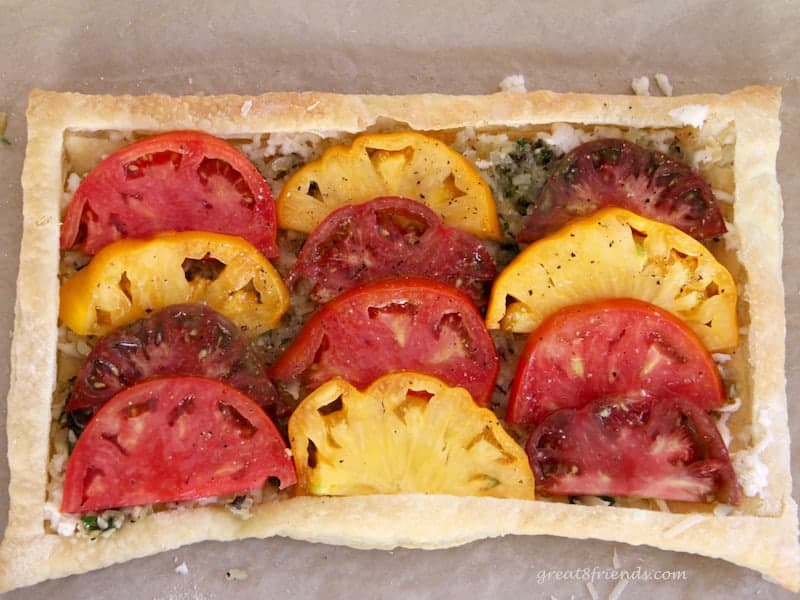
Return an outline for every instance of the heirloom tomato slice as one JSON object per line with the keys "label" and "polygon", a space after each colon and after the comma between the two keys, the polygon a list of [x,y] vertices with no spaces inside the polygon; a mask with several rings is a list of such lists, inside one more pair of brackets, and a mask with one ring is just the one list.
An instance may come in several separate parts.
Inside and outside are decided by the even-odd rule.
{"label": "heirloom tomato slice", "polygon": [[527,444],[527,452],[536,477],[537,490],[552,495],[595,495],[626,496],[695,502],[719,502],[736,505],[740,497],[735,474],[723,441],[712,419],[700,408],[679,398],[668,399],[658,398],[638,392],[598,399],[578,409],[561,409],[547,416],[533,432]]}
{"label": "heirloom tomato slice", "polygon": [[349,147],[334,146],[325,151],[320,159],[306,165],[291,176],[282,189],[277,202],[279,227],[310,233],[333,210],[348,204],[360,204],[381,196],[402,196],[426,204],[447,224],[464,230],[480,238],[500,239],[501,233],[495,203],[490,189],[477,170],[464,157],[440,140],[417,132],[401,132],[358,135]]}
{"label": "heirloom tomato slice", "polygon": [[638,390],[659,399],[681,398],[707,411],[719,408],[726,399],[721,379],[711,356],[694,333],[680,320],[654,305],[631,299],[618,299],[568,307],[547,318],[529,337],[519,362],[510,395],[506,416],[508,422],[520,424],[538,423],[549,414],[561,408],[580,408],[594,399]]}
{"label": "heirloom tomato slice", "polygon": [[582,216],[608,206],[616,206],[676,227],[696,238],[710,238],[727,232],[724,220],[711,188],[697,172],[680,160],[622,139],[600,139],[580,145],[562,158],[540,192],[532,211],[518,237],[520,242],[532,242],[556,230],[575,217]]}
{"label": "heirloom tomato slice", "polygon": [[289,420],[289,436],[298,476],[298,492],[319,495],[344,495],[419,493],[534,499],[534,478],[525,452],[504,429],[493,412],[475,405],[466,390],[448,386],[438,379],[417,372],[385,374],[362,392],[343,380],[336,378],[322,385],[302,401]]}
{"label": "heirloom tomato slice", "polygon": [[401,197],[383,197],[358,205],[350,205],[334,210],[309,236],[287,278],[287,283],[291,286],[302,277],[313,282],[312,297],[318,302],[326,302],[344,291],[360,284],[394,276],[423,276],[454,285],[470,296],[479,306],[485,303],[489,287],[496,274],[495,264],[487,249],[477,238],[462,230],[443,224],[437,215],[423,204]]}
{"label": "heirloom tomato slice", "polygon": [[465,387],[479,405],[488,405],[493,391],[500,362],[493,343],[473,302],[454,287],[431,280],[419,278],[397,278],[364,285],[352,289],[319,308],[304,326],[300,333],[270,370],[272,377],[281,382],[298,380],[312,389],[338,375],[361,389],[382,375],[398,370],[414,370],[438,377],[450,385]]}
{"label": "heirloom tomato slice", "polygon": [[289,304],[289,294],[278,272],[264,256],[245,240],[239,237],[207,232],[163,233],[147,240],[125,239],[114,242],[95,255],[89,264],[62,284],[60,292],[60,318],[70,329],[81,335],[103,335],[119,327],[172,304],[204,302],[233,321],[250,335],[256,335],[277,325]]}
{"label": "heirloom tomato slice", "polygon": [[494,284],[487,313],[487,326],[520,333],[531,332],[547,317],[565,306],[612,298],[634,298],[657,305],[682,319],[712,352],[733,350],[738,344],[737,291],[732,275],[701,243],[674,227],[648,219],[620,208],[606,208],[586,217],[571,222],[558,231],[528,246],[501,272]]}
{"label": "heirloom tomato slice", "polygon": [[272,422],[255,402],[235,389],[221,382],[194,377],[152,379],[123,390],[102,406],[80,436],[67,463],[61,511],[67,513],[85,513],[120,507],[179,501],[241,493],[262,488],[270,477],[279,479],[281,489],[296,484],[296,473],[284,441]]}
{"label": "heirloom tomato slice", "polygon": [[162,376],[199,376],[218,380],[230,385],[254,400],[266,411],[274,410],[278,399],[277,393],[255,348],[234,323],[204,304],[181,304],[170,306],[116,330],[99,339],[82,365],[76,377],[72,393],[67,404],[67,410],[97,409],[123,389],[150,378]]}
{"label": "heirloom tomato slice", "polygon": [[122,238],[144,238],[161,231],[203,230],[241,236],[270,258],[278,257],[275,205],[267,182],[245,156],[228,143],[214,136],[196,131],[177,131],[143,139],[112,153],[87,174],[73,196],[64,219],[61,232],[61,249],[75,248],[92,255],[108,244]]}

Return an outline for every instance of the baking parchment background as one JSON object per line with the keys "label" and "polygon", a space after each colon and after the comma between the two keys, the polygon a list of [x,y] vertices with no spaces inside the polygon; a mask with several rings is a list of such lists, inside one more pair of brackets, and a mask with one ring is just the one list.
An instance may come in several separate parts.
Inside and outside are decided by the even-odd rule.
{"label": "baking parchment background", "polygon": [[[524,74],[528,88],[629,94],[632,77],[665,72],[677,93],[726,92],[752,83],[783,86],[783,134],[778,169],[785,205],[785,277],[788,333],[787,372],[793,438],[800,441],[800,409],[792,402],[800,390],[800,201],[800,79],[800,2],[687,1],[609,2],[442,1],[238,2],[37,1],[0,0],[0,111],[9,113],[8,145],[0,146],[0,423],[4,424],[21,222],[20,176],[26,140],[25,108],[30,87],[91,93],[144,93],[199,94],[313,90],[352,93],[489,93],[508,74]],[[610,570],[615,550],[624,570],[686,571],[683,581],[629,582],[623,598],[791,597],[754,573],[717,560],[598,541],[512,536],[440,551],[363,551],[278,539],[201,544],[9,593],[8,598],[265,598],[448,598],[453,597],[590,598],[585,579],[555,581],[555,570]],[[0,426],[0,528],[6,524],[8,472],[5,429]],[[800,442],[792,451],[795,499],[800,481]],[[606,598],[617,582],[594,579],[600,597]],[[226,581],[225,572],[232,567],[246,570],[247,580]],[[185,561],[189,574],[176,574],[175,567]]]}

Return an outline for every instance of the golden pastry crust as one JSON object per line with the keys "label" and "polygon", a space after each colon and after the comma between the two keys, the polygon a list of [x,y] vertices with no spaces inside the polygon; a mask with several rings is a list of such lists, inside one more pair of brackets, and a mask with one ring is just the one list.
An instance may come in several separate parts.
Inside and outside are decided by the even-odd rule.
{"label": "golden pastry crust", "polygon": [[[28,112],[29,138],[22,180],[24,195],[24,228],[20,259],[7,424],[11,476],[9,520],[0,552],[0,591],[89,570],[206,539],[225,540],[276,535],[363,548],[440,548],[507,534],[543,534],[619,541],[717,557],[764,573],[790,589],[800,589],[800,554],[796,503],[792,499],[784,367],[785,322],[782,276],[782,207],[775,167],[780,131],[778,116],[780,93],[776,88],[751,87],[725,95],[700,95],[668,98],[508,92],[484,96],[348,96],[318,93],[275,93],[258,96],[170,97],[91,96],[33,91]],[[495,130],[565,122],[577,125],[610,125],[639,128],[678,128],[697,124],[697,136],[713,137],[732,125],[735,129],[733,226],[739,231],[738,262],[741,266],[748,332],[743,350],[749,362],[742,421],[749,424],[749,448],[761,447],[760,459],[769,469],[767,485],[760,500],[746,503],[738,515],[720,516],[708,512],[681,514],[617,507],[593,507],[549,502],[415,495],[326,498],[300,497],[257,505],[250,520],[242,520],[220,506],[161,512],[139,520],[98,541],[57,535],[46,530],[42,512],[47,488],[52,396],[56,383],[60,199],[64,188],[64,133],[127,130],[147,133],[187,128],[229,137],[281,132],[361,132],[387,119],[423,131],[456,130],[466,127]],[[434,512],[438,517],[434,525],[418,516]]]}

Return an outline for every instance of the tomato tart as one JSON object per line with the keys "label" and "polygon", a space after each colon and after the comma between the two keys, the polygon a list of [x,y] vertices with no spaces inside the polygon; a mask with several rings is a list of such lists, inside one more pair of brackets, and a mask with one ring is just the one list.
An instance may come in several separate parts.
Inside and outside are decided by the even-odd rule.
{"label": "tomato tart", "polygon": [[0,551],[0,589],[12,589],[209,539],[281,536],[365,548],[441,548],[508,534],[594,538],[707,555],[759,571],[791,590],[800,589],[797,507],[792,497],[784,365],[781,200],[775,169],[780,132],[778,88],[754,87],[727,93],[662,98],[510,91],[486,96],[351,96],[310,92],[216,97],[118,97],[32,91],[28,112],[29,137],[23,174],[24,216],[8,409],[10,515]]}

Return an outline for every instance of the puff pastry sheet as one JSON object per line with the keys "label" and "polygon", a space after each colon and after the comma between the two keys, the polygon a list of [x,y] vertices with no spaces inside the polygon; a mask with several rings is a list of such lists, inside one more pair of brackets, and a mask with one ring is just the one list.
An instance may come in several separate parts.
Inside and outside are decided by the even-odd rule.
{"label": "puff pastry sheet", "polygon": [[[348,96],[317,93],[274,93],[257,96],[168,97],[164,96],[116,97],[33,91],[28,112],[29,137],[23,174],[24,218],[8,406],[8,456],[11,476],[9,520],[0,552],[0,589],[4,590],[85,571],[207,539],[224,540],[275,535],[362,548],[441,548],[508,534],[541,534],[620,541],[717,557],[763,573],[790,589],[800,589],[800,552],[797,539],[797,506],[792,498],[784,367],[785,326],[782,276],[782,206],[775,168],[779,139],[779,89],[754,87],[723,95],[702,95],[667,98],[507,92],[485,96]],[[359,132],[386,118],[419,130],[450,130],[468,127],[500,129],[558,122],[649,128],[686,126],[686,115],[698,112],[705,117],[698,131],[714,132],[732,123],[736,131],[734,224],[740,234],[739,260],[748,275],[744,287],[750,329],[745,341],[749,359],[750,419],[770,423],[768,441],[759,456],[769,469],[768,482],[759,505],[736,515],[680,514],[620,507],[593,507],[547,502],[413,495],[324,498],[302,497],[256,506],[253,517],[243,521],[220,506],[162,512],[126,525],[112,536],[94,541],[48,533],[43,517],[50,446],[51,402],[56,380],[60,200],[64,189],[64,136],[67,131],[87,132],[117,130],[156,132],[182,128],[200,129],[222,136],[247,136],[262,132],[340,131]],[[436,513],[435,520],[419,517]]]}

